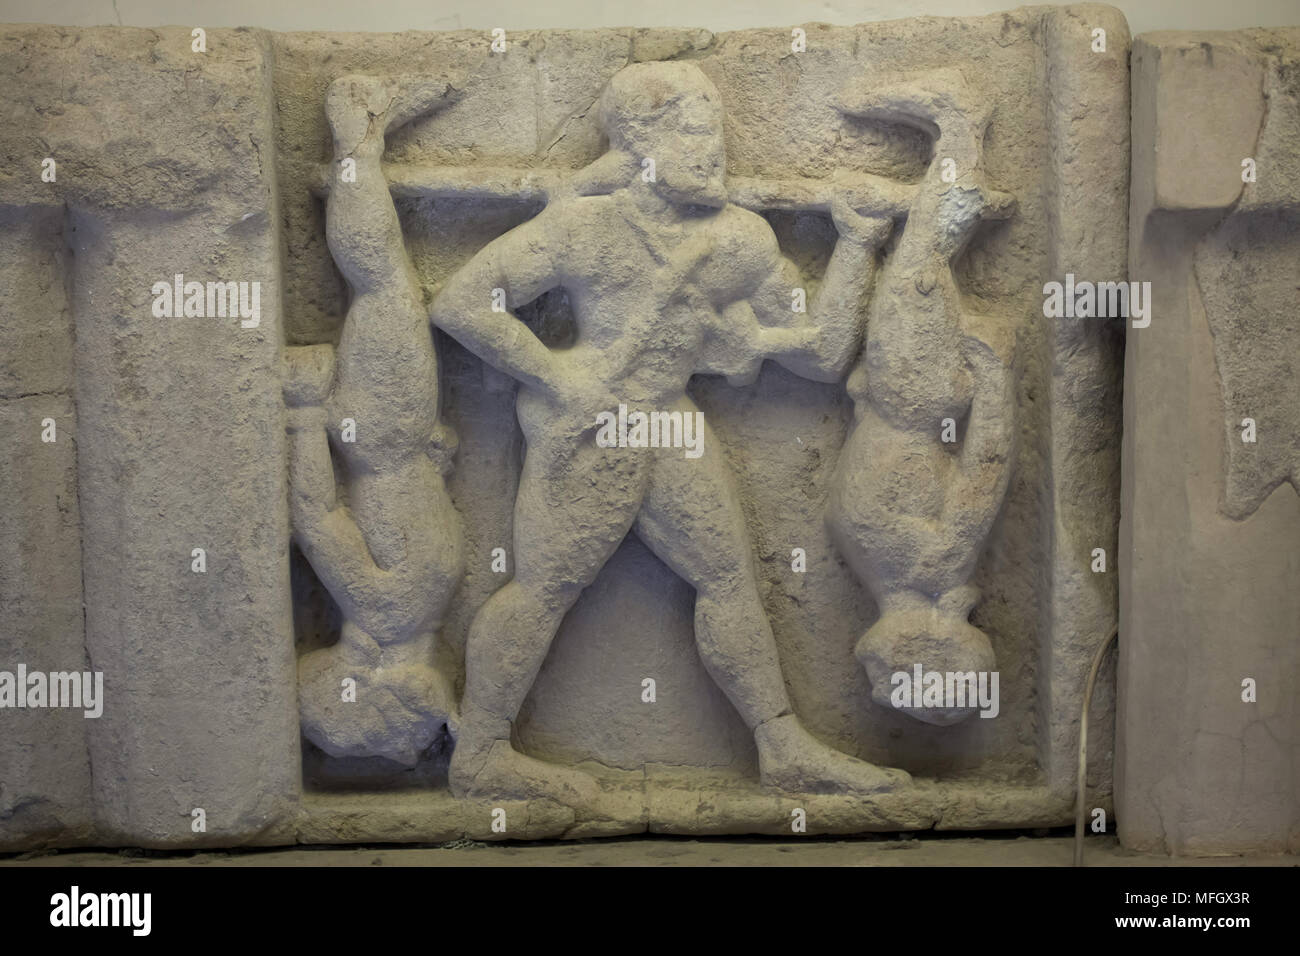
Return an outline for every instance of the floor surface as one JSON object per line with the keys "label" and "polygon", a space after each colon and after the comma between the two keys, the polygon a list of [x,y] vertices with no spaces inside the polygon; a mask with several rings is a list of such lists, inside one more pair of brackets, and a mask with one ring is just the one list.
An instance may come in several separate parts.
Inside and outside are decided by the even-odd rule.
{"label": "floor surface", "polygon": [[[485,844],[465,841],[440,847],[307,847],[229,852],[165,853],[150,851],[65,851],[0,858],[0,866],[435,866],[797,866],[1071,866],[1072,837],[1055,835],[1040,837],[1014,835],[995,837],[923,837],[848,839],[809,838],[799,841],[760,839],[697,839],[658,837],[562,842]],[[1192,858],[1172,858],[1125,851],[1112,835],[1087,838],[1084,864],[1099,867],[1167,866],[1298,866],[1299,856]]]}

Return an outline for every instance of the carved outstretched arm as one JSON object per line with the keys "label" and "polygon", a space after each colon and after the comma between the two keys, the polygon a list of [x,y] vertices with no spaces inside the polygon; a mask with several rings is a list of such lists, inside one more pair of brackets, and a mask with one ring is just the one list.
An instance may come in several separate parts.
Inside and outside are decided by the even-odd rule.
{"label": "carved outstretched arm", "polygon": [[[556,213],[549,209],[488,244],[445,282],[430,308],[430,320],[483,360],[531,387],[553,395],[557,374],[556,360],[548,348],[509,310],[524,305],[560,283],[556,254],[563,251],[564,238]],[[493,311],[495,289],[504,294],[505,311]]]}
{"label": "carved outstretched arm", "polygon": [[877,252],[892,228],[892,218],[861,216],[836,201],[833,208],[835,221],[840,234],[822,281],[808,305],[808,312],[796,326],[790,327],[792,290],[801,283],[797,267],[780,253],[773,235],[769,253],[776,259],[751,301],[760,322],[759,346],[763,353],[802,377],[824,382],[838,382],[846,373],[858,351],[866,319],[865,299],[871,283]]}

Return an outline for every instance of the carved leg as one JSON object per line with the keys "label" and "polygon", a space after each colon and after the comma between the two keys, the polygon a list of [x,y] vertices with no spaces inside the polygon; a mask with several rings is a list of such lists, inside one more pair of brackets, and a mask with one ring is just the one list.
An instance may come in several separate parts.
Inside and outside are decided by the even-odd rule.
{"label": "carved leg", "polygon": [[[424,77],[344,77],[331,84],[325,109],[335,134],[335,161],[326,212],[328,242],[333,258],[350,286],[352,299],[339,343],[337,384],[331,402],[331,426],[337,439],[338,421],[347,416],[358,423],[359,441],[336,444],[341,453],[356,463],[358,472],[382,471],[388,463],[398,464],[439,444],[445,430],[438,420],[439,394],[437,360],[422,291],[405,248],[400,222],[383,171],[384,134],[412,117],[446,103],[451,88]],[[381,562],[387,542],[371,540]],[[391,528],[387,537],[401,539],[402,528]]]}
{"label": "carved leg", "polygon": [[511,726],[540,668],[562,618],[624,539],[640,506],[646,478],[646,460],[634,450],[630,452],[572,444],[583,429],[563,420],[552,425],[553,437],[531,434],[516,502],[514,524],[516,577],[492,596],[474,618],[466,648],[467,681],[462,708],[463,724],[452,759],[450,779],[453,794],[525,798],[552,797],[572,806],[592,801],[597,785],[588,774],[544,763],[515,751],[510,742]]}
{"label": "carved leg", "polygon": [[[905,785],[911,778],[904,771],[878,767],[826,746],[809,733],[794,714],[785,687],[775,641],[759,595],[748,534],[738,496],[718,444],[705,425],[705,456],[695,460],[684,459],[676,448],[657,451],[644,508],[636,523],[637,533],[651,550],[696,588],[696,639],[704,666],[755,734],[763,783],[791,792],[875,792]],[[696,413],[694,404],[684,399],[675,407],[685,415]]]}

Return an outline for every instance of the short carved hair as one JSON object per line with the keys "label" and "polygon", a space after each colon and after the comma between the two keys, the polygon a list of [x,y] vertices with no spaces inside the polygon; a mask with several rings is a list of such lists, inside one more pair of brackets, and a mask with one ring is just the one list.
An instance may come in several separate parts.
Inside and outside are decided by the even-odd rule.
{"label": "short carved hair", "polygon": [[717,134],[721,135],[721,98],[715,86],[696,65],[684,62],[660,61],[630,65],[620,70],[612,77],[602,94],[599,104],[600,121],[613,147],[640,154],[658,140],[664,124],[680,118],[686,110],[697,109],[712,123],[718,124]]}

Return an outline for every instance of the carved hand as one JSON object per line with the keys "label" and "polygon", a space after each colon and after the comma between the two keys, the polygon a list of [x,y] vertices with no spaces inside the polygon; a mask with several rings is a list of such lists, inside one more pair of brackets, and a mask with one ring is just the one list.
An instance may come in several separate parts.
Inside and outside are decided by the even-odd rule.
{"label": "carved hand", "polygon": [[893,226],[893,218],[887,215],[865,214],[854,209],[842,194],[838,194],[832,199],[831,208],[832,217],[841,238],[846,238],[860,245],[872,250],[879,248],[888,238]]}

